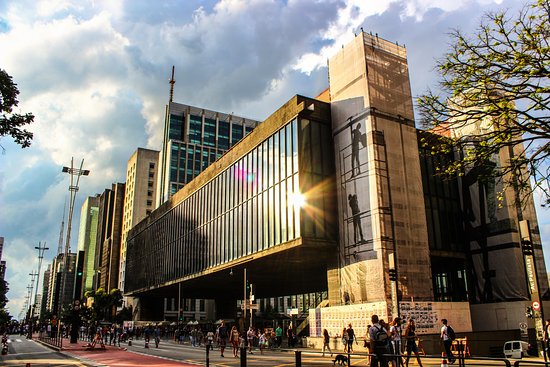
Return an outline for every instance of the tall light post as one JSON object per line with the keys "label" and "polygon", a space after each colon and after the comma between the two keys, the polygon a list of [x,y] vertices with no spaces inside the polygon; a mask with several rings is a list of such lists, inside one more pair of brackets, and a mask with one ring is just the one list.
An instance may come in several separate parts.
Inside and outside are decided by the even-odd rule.
{"label": "tall light post", "polygon": [[64,301],[66,289],[67,276],[69,263],[68,256],[70,249],[70,242],[72,219],[74,209],[74,205],[79,186],[78,188],[80,177],[89,175],[90,171],[82,169],[84,160],[82,160],[79,168],[74,168],[73,162],[75,158],[71,158],[71,167],[63,166],[62,172],[70,174],[70,183],[69,190],[70,194],[69,207],[69,211],[67,229],[66,240],[63,259],[62,286],[62,291],[59,298],[59,304],[58,315],[60,316]]}
{"label": "tall light post", "polygon": [[39,245],[34,248],[38,250],[38,271],[36,274],[37,278],[34,298],[34,302],[31,307],[31,323],[29,329],[29,338],[32,339],[33,328],[34,324],[33,319],[34,321],[34,317],[36,306],[37,300],[37,296],[39,284],[39,278],[41,269],[41,265],[43,257],[45,251],[50,249],[46,247],[46,242],[42,245],[41,241],[40,243],[39,241]]}

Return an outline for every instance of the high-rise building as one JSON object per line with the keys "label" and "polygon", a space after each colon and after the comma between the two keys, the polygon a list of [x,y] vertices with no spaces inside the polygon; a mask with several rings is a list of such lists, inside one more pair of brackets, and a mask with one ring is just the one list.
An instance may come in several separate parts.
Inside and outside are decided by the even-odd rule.
{"label": "high-rise building", "polygon": [[159,151],[151,150],[142,148],[138,148],[129,160],[127,166],[123,216],[120,256],[119,289],[124,292],[125,263],[126,255],[126,237],[129,230],[137,223],[144,219],[154,208],[155,194],[157,190],[157,179]]}
{"label": "high-rise building", "polygon": [[100,195],[95,259],[95,284],[94,289],[102,288],[108,292],[112,289],[118,288],[118,282],[120,258],[120,244],[122,232],[123,212],[125,188],[125,183],[117,183],[112,185],[111,189],[107,189]]}
{"label": "high-rise building", "polygon": [[160,157],[159,185],[157,207],[163,203],[174,194],[249,133],[259,123],[257,121],[241,117],[182,104],[170,101],[165,110],[165,122],[163,148]]}
{"label": "high-rise building", "polygon": [[[60,306],[66,307],[68,305],[72,304],[73,298],[77,254],[73,253],[68,253],[68,267],[66,272],[64,272],[64,253],[61,253],[54,258],[51,265],[48,265],[48,270],[46,270],[44,277],[44,282],[48,282],[48,295],[46,304],[46,308],[57,315],[61,308]],[[65,282],[65,287],[63,287],[63,279]],[[49,277],[46,276],[49,270]]]}
{"label": "high-rise building", "polygon": [[99,195],[87,197],[81,208],[80,223],[78,241],[78,251],[84,251],[84,256],[83,273],[82,277],[83,281],[81,294],[76,296],[82,298],[83,294],[88,291],[93,290],[94,286],[93,282],[95,273],[94,268],[96,248],[99,208]]}

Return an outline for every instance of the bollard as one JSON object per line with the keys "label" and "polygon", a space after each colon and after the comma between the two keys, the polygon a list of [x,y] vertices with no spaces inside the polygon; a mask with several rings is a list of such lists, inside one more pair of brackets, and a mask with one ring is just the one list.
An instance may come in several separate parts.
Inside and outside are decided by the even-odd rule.
{"label": "bollard", "polygon": [[246,357],[247,355],[246,351],[247,351],[246,347],[241,347],[240,350],[240,366],[242,367],[246,367],[247,365]]}
{"label": "bollard", "polygon": [[296,367],[301,367],[301,351],[297,350],[295,352],[295,363]]}
{"label": "bollard", "polygon": [[209,364],[209,358],[210,344],[207,343],[206,346],[206,367],[207,367],[211,366]]}

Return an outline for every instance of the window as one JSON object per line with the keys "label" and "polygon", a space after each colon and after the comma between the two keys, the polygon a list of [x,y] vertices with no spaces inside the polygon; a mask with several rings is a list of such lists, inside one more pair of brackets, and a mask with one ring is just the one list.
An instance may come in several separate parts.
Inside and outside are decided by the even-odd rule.
{"label": "window", "polygon": [[147,200],[147,206],[151,206],[152,204],[152,200]]}

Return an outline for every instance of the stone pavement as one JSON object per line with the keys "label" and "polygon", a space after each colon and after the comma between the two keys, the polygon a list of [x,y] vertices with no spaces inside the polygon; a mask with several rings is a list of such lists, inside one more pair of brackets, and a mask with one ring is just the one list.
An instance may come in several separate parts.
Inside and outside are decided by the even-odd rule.
{"label": "stone pavement", "polygon": [[138,353],[126,350],[126,348],[106,345],[104,349],[98,346],[92,349],[87,346],[88,342],[80,340],[76,343],[71,344],[68,339],[63,339],[62,348],[59,348],[47,345],[58,350],[62,353],[75,358],[90,366],[121,367],[179,367],[183,366],[192,367],[196,367],[196,365],[155,356]]}

